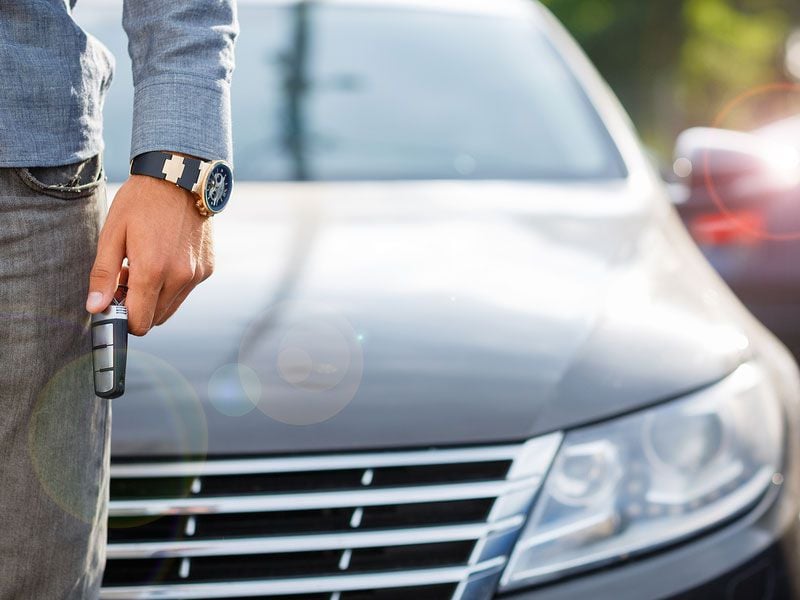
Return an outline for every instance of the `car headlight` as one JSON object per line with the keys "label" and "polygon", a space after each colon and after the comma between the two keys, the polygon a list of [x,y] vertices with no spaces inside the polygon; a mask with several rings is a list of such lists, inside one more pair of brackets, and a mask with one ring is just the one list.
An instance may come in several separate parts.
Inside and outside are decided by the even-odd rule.
{"label": "car headlight", "polygon": [[592,566],[615,561],[691,536],[731,517],[753,505],[765,491],[780,466],[783,443],[783,418],[779,400],[763,370],[756,363],[748,363],[714,386],[677,400],[611,421],[573,431],[566,436],[500,582],[502,591],[540,582]]}

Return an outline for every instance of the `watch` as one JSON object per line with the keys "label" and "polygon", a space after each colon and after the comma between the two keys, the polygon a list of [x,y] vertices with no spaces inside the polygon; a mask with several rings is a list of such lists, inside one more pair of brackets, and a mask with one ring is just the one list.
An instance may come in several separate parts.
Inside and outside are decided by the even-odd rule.
{"label": "watch", "polygon": [[208,161],[160,151],[149,151],[136,156],[131,162],[130,174],[144,175],[172,182],[196,195],[196,205],[202,216],[211,216],[220,212],[225,208],[231,196],[233,184],[233,174],[231,166],[223,160]]}

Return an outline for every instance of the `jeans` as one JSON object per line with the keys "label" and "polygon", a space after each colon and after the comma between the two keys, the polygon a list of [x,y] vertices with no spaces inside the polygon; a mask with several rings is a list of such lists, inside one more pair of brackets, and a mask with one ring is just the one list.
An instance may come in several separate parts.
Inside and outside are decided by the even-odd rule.
{"label": "jeans", "polygon": [[109,466],[110,404],[94,396],[88,313],[84,309],[88,280],[105,205],[105,186],[98,156],[73,166],[38,168],[0,168],[0,600],[97,599],[104,565]]}

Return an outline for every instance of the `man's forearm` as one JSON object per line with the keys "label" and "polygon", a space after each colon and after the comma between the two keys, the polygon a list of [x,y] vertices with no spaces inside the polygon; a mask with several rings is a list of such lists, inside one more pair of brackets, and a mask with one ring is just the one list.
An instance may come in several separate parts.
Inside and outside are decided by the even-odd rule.
{"label": "man's forearm", "polygon": [[[234,0],[184,0],[176,3],[159,0],[125,0],[123,23],[128,34],[134,81],[134,117],[130,158],[152,151],[179,153],[210,161],[231,160],[230,85],[234,62],[233,47],[238,28]],[[133,175],[125,182],[116,197],[100,235],[97,257],[90,275],[90,292],[87,299],[87,310],[94,313],[103,310],[110,302],[119,281],[127,278],[128,289],[129,329],[133,334],[142,335],[171,316],[195,286],[209,276],[214,266],[213,244],[210,218],[198,212],[193,193],[170,182],[145,175]],[[122,263],[127,258],[130,270],[123,270]]]}
{"label": "man's forearm", "polygon": [[129,38],[129,50],[133,66],[134,96],[134,114],[131,147],[131,158],[144,152],[156,150],[179,152],[202,158],[231,160],[230,97],[230,83],[234,66],[233,48],[238,29],[235,0],[183,0],[179,2],[164,2],[160,0],[125,0],[123,23]]}

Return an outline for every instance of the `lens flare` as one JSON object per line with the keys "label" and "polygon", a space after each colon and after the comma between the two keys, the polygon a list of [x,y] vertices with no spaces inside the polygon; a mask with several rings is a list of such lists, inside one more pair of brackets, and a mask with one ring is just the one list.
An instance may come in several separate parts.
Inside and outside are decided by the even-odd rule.
{"label": "lens flare", "polygon": [[[788,115],[800,115],[800,84],[778,82],[753,88],[734,98],[720,111],[711,125],[716,128],[741,129],[750,130],[766,125]],[[707,193],[719,211],[733,224],[739,229],[757,238],[775,241],[788,241],[800,239],[800,231],[772,232],[761,226],[754,225],[752,220],[744,219],[734,210],[729,207],[720,191],[720,187],[713,177],[709,153],[705,152],[702,158],[703,179]],[[800,185],[800,150],[788,144],[783,145],[777,144],[775,150],[763,156],[773,182],[790,188]]]}
{"label": "lens flare", "polygon": [[222,366],[213,373],[208,384],[208,397],[210,402],[219,412],[228,416],[243,416],[252,411],[260,401],[262,392],[262,386],[257,373],[245,365],[231,363]]}
{"label": "lens flare", "polygon": [[292,425],[309,425],[330,419],[347,406],[358,390],[363,373],[363,351],[359,336],[346,318],[333,308],[318,304],[286,302],[276,305],[256,319],[245,333],[240,347],[239,364],[249,369],[261,383],[261,397],[257,407],[273,419]]}
{"label": "lens flare", "polygon": [[86,523],[91,523],[98,518],[98,498],[105,494],[104,462],[107,458],[110,418],[108,402],[94,397],[92,374],[92,358],[89,352],[63,366],[40,391],[36,398],[28,423],[27,437],[29,457],[42,488],[64,511]]}
{"label": "lens flare", "polygon": [[179,370],[163,359],[153,354],[139,350],[135,346],[138,339],[134,338],[128,352],[128,369],[125,396],[113,403],[115,421],[119,426],[124,420],[125,430],[135,432],[135,437],[126,435],[124,440],[126,451],[143,456],[159,456],[197,460],[206,457],[208,446],[208,430],[205,412],[195,389]]}
{"label": "lens flare", "polygon": [[[207,456],[208,442],[208,429],[205,412],[194,388],[179,370],[161,358],[135,348],[138,338],[131,338],[133,348],[129,348],[125,396],[113,401],[114,422],[117,429],[115,440],[129,453],[135,456],[161,456],[176,460],[204,461]],[[147,483],[148,487],[135,480],[111,478],[111,497],[119,499],[142,497],[190,497],[195,477],[157,478]],[[177,536],[184,525],[175,517],[155,515],[109,519],[109,529],[124,529],[144,525],[162,518],[164,526],[174,529]]]}
{"label": "lens flare", "polygon": [[[194,389],[178,370],[152,354],[129,348],[126,395],[114,401],[99,399],[94,394],[92,376],[92,355],[87,352],[64,366],[53,376],[37,396],[28,425],[28,452],[42,488],[66,512],[88,523],[96,518],[97,498],[105,495],[103,472],[109,467],[100,461],[107,460],[111,420],[108,411],[113,404],[114,418],[126,449],[134,455],[160,456],[204,460],[207,454],[208,434],[205,413]],[[141,492],[133,482],[111,479],[112,498],[132,498]],[[191,496],[192,477],[158,482],[169,486],[169,497]],[[139,526],[157,520],[157,515],[129,518],[110,518],[109,529]],[[150,495],[158,495],[158,490],[147,490]]]}
{"label": "lens flare", "polygon": [[19,343],[3,349],[10,364],[0,377],[0,390],[14,416],[1,427],[4,443],[2,450],[4,461],[31,470],[39,489],[56,500],[56,504],[67,513],[88,524],[99,517],[97,495],[103,491],[101,460],[106,439],[105,431],[107,415],[105,408],[91,403],[94,398],[90,354],[83,352],[82,340],[88,340],[88,316],[70,318],[69,312],[41,303],[16,304],[4,303],[0,312],[0,336],[13,336]]}

